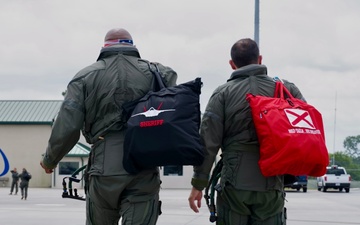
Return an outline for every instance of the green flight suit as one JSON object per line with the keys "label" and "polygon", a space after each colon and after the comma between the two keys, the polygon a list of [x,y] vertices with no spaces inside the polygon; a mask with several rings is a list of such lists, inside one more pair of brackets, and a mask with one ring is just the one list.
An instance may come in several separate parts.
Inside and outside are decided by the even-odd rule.
{"label": "green flight suit", "polygon": [[[240,68],[233,72],[228,82],[220,86],[215,90],[210,98],[203,116],[200,131],[207,153],[204,162],[201,166],[195,166],[192,184],[197,190],[202,190],[207,186],[210,172],[220,149],[223,160],[223,167],[221,173],[221,190],[218,194],[217,205],[218,214],[217,225],[282,225],[284,204],[283,183],[283,176],[264,177],[261,173],[258,163],[259,157],[259,146],[248,102],[245,97],[247,93],[259,94],[266,96],[273,96],[275,85],[274,79],[268,76],[266,65],[251,64]],[[296,86],[288,81],[283,82],[295,98],[304,98]]]}
{"label": "green flight suit", "polygon": [[[157,221],[159,209],[159,197],[160,181],[158,169],[142,172],[136,175],[129,175],[122,166],[125,119],[122,114],[122,105],[127,102],[135,100],[143,96],[151,89],[153,76],[146,60],[140,58],[138,50],[132,46],[116,45],[111,47],[103,48],[96,62],[78,72],[68,85],[65,98],[54,124],[47,149],[43,159],[44,165],[48,168],[55,168],[59,162],[72,148],[78,142],[81,130],[87,141],[91,146],[91,150],[85,176],[87,208],[86,225],[110,225],[117,224],[121,217],[123,225],[154,225]],[[167,86],[172,86],[176,84],[177,75],[175,71],[170,68],[157,63],[159,69]]]}

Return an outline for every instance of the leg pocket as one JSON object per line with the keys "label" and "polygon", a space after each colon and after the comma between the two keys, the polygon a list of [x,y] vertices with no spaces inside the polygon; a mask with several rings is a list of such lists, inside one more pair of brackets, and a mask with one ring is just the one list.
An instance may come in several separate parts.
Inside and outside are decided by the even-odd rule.
{"label": "leg pocket", "polygon": [[248,225],[249,216],[239,214],[233,210],[230,209],[229,206],[224,203],[224,201],[222,201],[221,197],[218,197],[217,199],[217,203],[218,217],[216,223],[216,225]]}
{"label": "leg pocket", "polygon": [[104,140],[100,140],[93,145],[90,153],[91,161],[91,163],[90,172],[93,173],[103,174],[104,170],[104,166],[105,150],[105,138]]}
{"label": "leg pocket", "polygon": [[225,188],[227,182],[233,185],[232,186],[236,187],[238,174],[242,155],[242,153],[232,152],[224,154],[223,163],[223,168],[221,172],[221,186]]}
{"label": "leg pocket", "polygon": [[159,214],[159,200],[157,199],[152,199],[152,200],[141,202],[132,203],[128,202],[122,205],[120,214],[122,215],[122,225],[155,225],[157,221]]}

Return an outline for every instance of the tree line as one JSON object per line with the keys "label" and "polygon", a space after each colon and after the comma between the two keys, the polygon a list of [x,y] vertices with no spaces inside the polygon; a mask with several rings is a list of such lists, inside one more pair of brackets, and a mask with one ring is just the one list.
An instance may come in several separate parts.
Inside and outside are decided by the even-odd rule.
{"label": "tree line", "polygon": [[359,181],[360,179],[360,135],[356,135],[358,136],[350,136],[346,137],[343,143],[343,147],[345,148],[345,151],[338,151],[334,153],[329,155],[330,160],[329,164],[332,165],[336,165],[340,166],[345,167],[346,171],[350,174],[353,180]]}

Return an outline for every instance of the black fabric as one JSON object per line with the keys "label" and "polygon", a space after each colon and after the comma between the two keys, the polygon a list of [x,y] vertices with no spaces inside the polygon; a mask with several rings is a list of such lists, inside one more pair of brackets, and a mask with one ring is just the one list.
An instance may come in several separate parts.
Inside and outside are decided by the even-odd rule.
{"label": "black fabric", "polygon": [[201,165],[204,158],[204,150],[200,140],[199,130],[200,122],[200,108],[199,97],[202,85],[201,78],[197,78],[192,81],[172,87],[164,87],[160,76],[157,71],[152,70],[157,81],[160,89],[159,91],[151,91],[138,101],[129,103],[124,105],[124,114],[128,117],[125,135],[123,166],[128,172],[133,174],[145,169],[151,169],[157,166],[176,165]]}
{"label": "black fabric", "polygon": [[284,185],[293,184],[293,183],[298,181],[298,178],[296,176],[288,174],[285,174],[284,177]]}

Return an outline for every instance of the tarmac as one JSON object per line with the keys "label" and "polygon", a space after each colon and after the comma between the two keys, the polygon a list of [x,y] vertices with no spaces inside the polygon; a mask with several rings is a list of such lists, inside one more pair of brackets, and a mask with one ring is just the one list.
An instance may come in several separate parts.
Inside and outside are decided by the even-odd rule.
{"label": "tarmac", "polygon": [[[21,195],[9,195],[10,188],[6,187],[0,187],[0,225],[85,225],[85,201],[81,201],[67,198],[62,198],[62,189],[34,188],[29,188],[27,200],[21,200]],[[286,206],[288,210],[288,218],[287,225],[333,225],[360,224],[360,188],[354,188],[348,193],[335,191],[321,192],[314,189],[309,190],[305,193],[290,190],[286,192]],[[187,199],[191,189],[162,189],[160,193],[160,197],[162,201],[162,213],[159,217],[157,225],[204,225],[215,224],[209,222],[209,212],[204,200],[199,213],[195,213],[189,208]],[[83,195],[83,190],[78,190],[79,196]]]}

